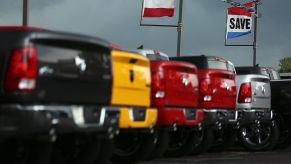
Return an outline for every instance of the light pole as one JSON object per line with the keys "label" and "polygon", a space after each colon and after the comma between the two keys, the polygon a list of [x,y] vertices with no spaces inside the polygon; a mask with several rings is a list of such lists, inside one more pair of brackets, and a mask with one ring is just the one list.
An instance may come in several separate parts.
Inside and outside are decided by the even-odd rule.
{"label": "light pole", "polygon": [[29,16],[29,0],[23,0],[23,8],[22,23],[23,26],[28,26]]}
{"label": "light pole", "polygon": [[256,64],[256,60],[257,46],[257,23],[258,19],[257,21],[258,15],[258,3],[255,3],[255,8],[254,23],[254,35],[253,50],[253,66],[257,65]]}
{"label": "light pole", "polygon": [[178,33],[177,44],[177,56],[180,56],[181,54],[181,45],[183,25],[183,0],[180,0],[179,9],[179,16],[177,29]]}

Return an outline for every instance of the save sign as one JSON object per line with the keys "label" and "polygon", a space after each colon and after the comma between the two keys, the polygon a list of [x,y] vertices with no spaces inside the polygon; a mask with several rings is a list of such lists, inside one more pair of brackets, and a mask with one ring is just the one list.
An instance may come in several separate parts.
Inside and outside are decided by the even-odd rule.
{"label": "save sign", "polygon": [[[252,23],[252,14],[248,11],[244,9],[237,7],[232,7],[227,9],[227,28],[226,39],[230,39],[238,37],[249,34],[251,33]],[[251,2],[243,5],[247,7],[252,7],[253,5],[253,3]]]}

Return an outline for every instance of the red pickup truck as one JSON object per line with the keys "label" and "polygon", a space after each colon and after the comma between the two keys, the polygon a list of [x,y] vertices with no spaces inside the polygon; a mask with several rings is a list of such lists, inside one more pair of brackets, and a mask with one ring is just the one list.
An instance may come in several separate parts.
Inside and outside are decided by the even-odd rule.
{"label": "red pickup truck", "polygon": [[158,109],[158,118],[156,126],[155,134],[157,138],[157,142],[155,143],[154,150],[148,155],[147,159],[152,159],[161,155],[165,152],[165,155],[170,156],[178,156],[185,155],[192,150],[190,146],[195,143],[195,139],[192,137],[201,125],[204,116],[204,112],[198,108],[199,85],[198,84],[197,68],[192,64],[182,62],[170,61],[167,55],[161,52],[153,50],[137,50],[135,51],[147,57],[151,60],[151,73],[152,77],[151,98],[151,107],[154,107]]}
{"label": "red pickup truck", "polygon": [[203,123],[203,130],[197,134],[198,139],[194,149],[193,148],[192,154],[198,154],[206,151],[210,148],[215,139],[221,138],[223,142],[218,144],[220,150],[229,147],[233,143],[234,139],[233,127],[235,127],[237,122],[237,114],[235,110],[236,104],[236,91],[235,76],[236,76],[234,67],[232,63],[221,58],[209,56],[202,55],[200,56],[196,56],[174,57],[170,60],[182,61],[191,63],[196,65],[198,69],[199,81],[200,85],[199,92],[199,108],[204,109],[205,115]]}

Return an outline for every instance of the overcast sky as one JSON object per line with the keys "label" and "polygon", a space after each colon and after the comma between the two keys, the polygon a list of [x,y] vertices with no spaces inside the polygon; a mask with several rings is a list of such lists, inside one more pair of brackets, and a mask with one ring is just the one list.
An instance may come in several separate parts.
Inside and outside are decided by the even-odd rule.
{"label": "overcast sky", "polygon": [[[143,44],[145,48],[152,49],[158,49],[172,56],[176,55],[177,30],[175,28],[143,27],[139,26],[142,0],[30,0],[30,25],[34,26],[38,26],[50,29],[80,33],[100,37],[120,45],[125,49],[133,49]],[[218,0],[184,0],[184,26],[182,40],[182,51],[181,55],[198,55],[202,54],[219,56],[232,61],[236,65],[252,65],[252,47],[224,47],[224,41],[226,22],[226,8],[230,6]],[[259,8],[262,16],[258,21],[258,41],[257,60],[260,65],[278,67],[280,59],[287,56],[291,56],[291,0],[262,0],[263,4]],[[22,0],[0,0],[0,25],[20,25],[22,21]],[[149,19],[143,20],[144,23],[176,24],[178,12],[178,0],[177,0],[175,18]],[[252,36],[251,35],[229,42],[229,44],[239,43],[240,44],[252,44]],[[236,0],[239,2],[247,2],[247,0]]]}

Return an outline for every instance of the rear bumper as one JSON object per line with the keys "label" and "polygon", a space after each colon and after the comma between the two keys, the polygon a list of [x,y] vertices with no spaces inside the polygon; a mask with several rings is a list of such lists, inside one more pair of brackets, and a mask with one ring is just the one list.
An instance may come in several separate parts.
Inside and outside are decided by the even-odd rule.
{"label": "rear bumper", "polygon": [[158,108],[158,117],[157,126],[195,126],[201,124],[203,120],[204,116],[204,111],[200,109],[196,109],[180,108]]}
{"label": "rear bumper", "polygon": [[65,133],[80,132],[95,132],[109,134],[107,133],[113,134],[118,131],[118,126],[119,110],[115,108],[110,107],[86,106],[75,106],[41,105],[30,105],[11,104],[7,105],[0,105],[0,134],[1,138],[12,137],[20,137],[29,135],[44,135],[53,136],[59,134]]}
{"label": "rear bumper", "polygon": [[205,109],[204,111],[205,116],[204,117],[203,126],[215,126],[228,125],[232,125],[236,124],[238,116],[238,113],[234,110],[230,110],[214,109],[210,109],[212,110]]}
{"label": "rear bumper", "polygon": [[243,125],[253,123],[258,121],[269,122],[273,119],[274,116],[273,111],[272,111],[269,109],[237,109],[238,115],[238,121],[240,125]]}
{"label": "rear bumper", "polygon": [[128,128],[144,128],[148,129],[149,128],[153,128],[157,121],[158,113],[156,109],[154,108],[148,108],[144,109],[136,108],[125,108],[121,107],[120,110],[120,116],[119,123],[119,127],[123,129]]}

